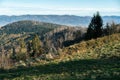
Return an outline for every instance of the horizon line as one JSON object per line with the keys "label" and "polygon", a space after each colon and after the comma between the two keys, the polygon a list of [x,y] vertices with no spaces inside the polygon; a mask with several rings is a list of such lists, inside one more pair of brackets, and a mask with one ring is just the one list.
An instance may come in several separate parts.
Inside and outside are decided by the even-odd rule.
{"label": "horizon line", "polygon": [[[14,14],[8,15],[4,14],[0,14],[0,16],[11,16],[9,17],[14,16],[74,16],[87,17],[93,17],[90,15],[81,15],[69,14]],[[116,15],[112,14],[114,15],[104,15],[101,17],[108,16],[120,16],[120,15]]]}

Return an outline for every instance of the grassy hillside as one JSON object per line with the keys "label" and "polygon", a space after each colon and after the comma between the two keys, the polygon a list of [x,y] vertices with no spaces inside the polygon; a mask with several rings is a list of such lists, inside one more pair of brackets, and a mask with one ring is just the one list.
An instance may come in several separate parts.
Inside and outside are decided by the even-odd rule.
{"label": "grassy hillside", "polygon": [[102,37],[100,38],[82,42],[71,46],[66,48],[65,47],[61,53],[60,51],[60,56],[58,59],[52,60],[35,60],[32,62],[38,64],[30,67],[23,67],[15,68],[8,70],[0,70],[0,78],[2,79],[21,80],[60,80],[119,80],[120,78],[120,34],[113,34],[113,35]]}
{"label": "grassy hillside", "polygon": [[119,65],[120,67],[120,61],[110,60],[106,60],[93,59],[89,60],[78,60],[63,62],[57,63],[59,64],[53,63],[42,65],[36,66],[28,68],[22,68],[7,70],[6,71],[2,70],[0,72],[0,78],[6,80],[6,79],[15,80],[119,80],[120,76],[120,70]]}
{"label": "grassy hillside", "polygon": [[94,59],[102,58],[104,54],[104,57],[109,55],[109,57],[116,56],[120,56],[120,50],[119,52],[120,47],[119,49],[120,45],[120,34],[114,34],[112,35],[103,37],[95,39],[94,39],[87,41],[82,41],[81,43],[73,45],[69,47],[64,48],[63,51],[66,56],[66,54],[68,55],[72,55],[72,57],[75,56],[80,58],[80,59],[84,58],[83,59],[89,58],[89,59],[93,58],[91,59],[95,58]]}

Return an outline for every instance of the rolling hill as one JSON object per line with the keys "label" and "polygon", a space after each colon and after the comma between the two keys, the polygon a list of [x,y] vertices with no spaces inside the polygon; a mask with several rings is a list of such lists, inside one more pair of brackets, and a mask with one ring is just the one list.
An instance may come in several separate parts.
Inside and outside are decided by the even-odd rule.
{"label": "rolling hill", "polygon": [[[60,55],[59,59],[50,60],[46,61],[38,61],[38,59],[32,62],[37,63],[33,65],[35,66],[27,67],[28,66],[23,67],[13,68],[8,70],[4,70],[0,69],[0,77],[1,79],[20,80],[26,80],[26,79],[30,80],[35,79],[35,80],[39,79],[46,80],[59,80],[57,79],[66,80],[103,80],[101,79],[110,80],[119,80],[120,76],[120,37],[120,33],[116,34],[115,34],[108,36],[102,37],[100,38],[82,42],[71,46],[63,49],[63,51]],[[28,62],[22,62],[22,64],[26,64]],[[78,50],[76,53],[76,49]],[[94,43],[98,42],[97,43],[97,44]],[[86,51],[83,51],[84,50]]]}
{"label": "rolling hill", "polygon": [[27,33],[33,33],[44,34],[49,31],[55,29],[53,28],[61,27],[61,25],[47,23],[36,21],[26,20],[24,21],[20,21],[16,22],[3,26],[0,30],[1,33],[12,34]]}
{"label": "rolling hill", "polygon": [[7,47],[9,46],[10,48],[11,44],[15,45],[14,44],[20,40],[18,39],[24,38],[22,39],[26,39],[26,41],[30,40],[33,36],[34,34],[38,34],[39,36],[40,37],[44,35],[46,33],[55,29],[55,28],[62,27],[64,26],[55,24],[41,22],[35,21],[26,20],[24,21],[20,21],[9,24],[4,26],[0,28],[0,45],[2,45]]}
{"label": "rolling hill", "polygon": [[[74,27],[70,26],[70,27],[68,26],[55,24],[42,22],[37,21],[25,20],[23,21],[19,21],[8,24],[2,27],[1,26],[0,33],[0,43],[8,48],[13,44],[17,44],[19,40],[20,38],[21,40],[21,38],[25,40],[26,43],[27,41],[32,39],[35,33],[36,34],[37,34],[41,40],[43,45],[43,47],[48,46],[48,48],[49,50],[54,49],[56,52],[56,49],[61,48],[63,48],[65,46],[65,41],[71,41],[77,38],[79,38],[80,41],[80,37],[81,39],[83,35],[86,31],[86,28],[78,27]],[[74,41],[71,43],[74,44]],[[69,43],[68,45],[70,45]],[[66,42],[67,43],[69,42]]]}

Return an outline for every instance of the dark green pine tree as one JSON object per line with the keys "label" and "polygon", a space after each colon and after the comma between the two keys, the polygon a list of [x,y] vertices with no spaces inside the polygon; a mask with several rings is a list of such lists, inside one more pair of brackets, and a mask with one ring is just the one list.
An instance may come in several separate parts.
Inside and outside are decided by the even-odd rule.
{"label": "dark green pine tree", "polygon": [[27,54],[29,57],[33,57],[32,54],[32,46],[31,41],[28,41],[27,44]]}
{"label": "dark green pine tree", "polygon": [[99,16],[99,12],[97,12],[97,14],[93,16],[91,21],[88,27],[86,35],[86,39],[88,40],[94,38],[101,37],[103,34],[103,30],[102,25],[103,27],[103,21],[100,15]]}
{"label": "dark green pine tree", "polygon": [[12,52],[11,59],[15,61],[16,59],[16,53],[14,45],[12,48]]}
{"label": "dark green pine tree", "polygon": [[33,49],[32,55],[33,57],[38,56],[40,56],[42,53],[41,42],[38,36],[39,35],[35,35],[32,41],[32,51]]}
{"label": "dark green pine tree", "polygon": [[110,28],[109,23],[106,23],[106,25],[104,31],[105,36],[106,35],[110,35]]}
{"label": "dark green pine tree", "polygon": [[22,50],[26,48],[26,43],[25,45],[24,39],[21,38],[19,42],[20,48],[20,52],[24,51]]}

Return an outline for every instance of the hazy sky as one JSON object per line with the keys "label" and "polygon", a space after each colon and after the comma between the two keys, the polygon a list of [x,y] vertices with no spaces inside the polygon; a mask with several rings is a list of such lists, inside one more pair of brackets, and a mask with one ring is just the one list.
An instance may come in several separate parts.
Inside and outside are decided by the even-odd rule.
{"label": "hazy sky", "polygon": [[119,15],[120,17],[120,0],[0,0],[0,15],[16,15],[33,14],[45,14],[45,15],[50,14],[65,15],[67,14],[72,15],[87,16],[91,15],[90,16],[97,11],[99,11],[103,16],[106,15]]}

